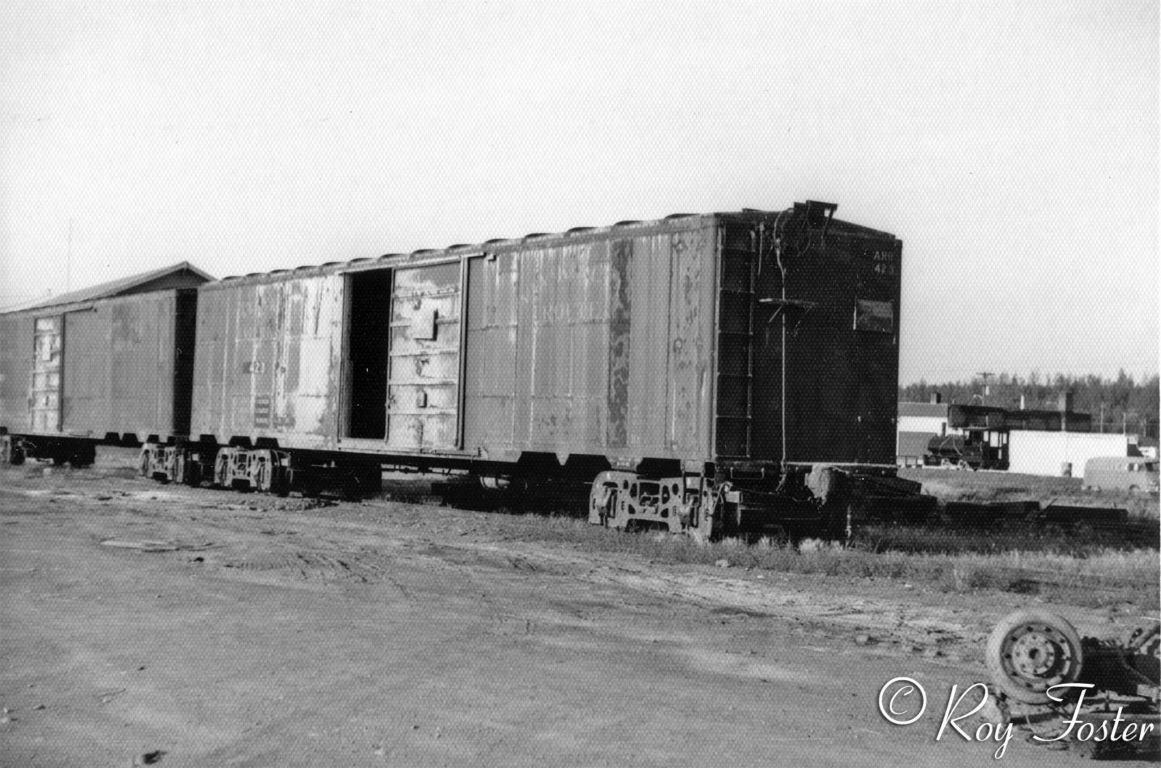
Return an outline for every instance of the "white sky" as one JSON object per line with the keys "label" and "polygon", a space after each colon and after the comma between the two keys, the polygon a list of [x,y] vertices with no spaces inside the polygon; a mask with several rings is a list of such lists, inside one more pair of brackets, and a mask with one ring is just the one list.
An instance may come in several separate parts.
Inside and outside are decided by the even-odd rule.
{"label": "white sky", "polygon": [[1158,8],[1156,2],[1009,2],[553,3],[207,2],[91,2],[4,0],[0,10],[0,307],[184,260],[221,276],[684,212],[783,207],[808,198],[839,203],[838,217],[895,233],[905,241],[901,380],[957,378],[981,371],[1153,374],[1158,371]]}

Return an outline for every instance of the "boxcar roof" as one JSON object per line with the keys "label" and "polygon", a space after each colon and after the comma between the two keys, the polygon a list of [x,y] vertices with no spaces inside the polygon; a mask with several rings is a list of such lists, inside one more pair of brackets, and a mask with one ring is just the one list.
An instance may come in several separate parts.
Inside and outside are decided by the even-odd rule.
{"label": "boxcar roof", "polygon": [[214,280],[213,276],[184,261],[163,268],[133,275],[44,299],[25,305],[8,309],[3,314],[44,310],[49,308],[153,291],[182,288],[191,288]]}
{"label": "boxcar roof", "polygon": [[[304,276],[389,267],[395,264],[411,261],[429,261],[443,257],[454,257],[464,253],[512,250],[533,242],[544,245],[595,240],[623,230],[626,235],[643,234],[651,230],[658,232],[687,230],[697,228],[712,220],[757,221],[777,214],[778,212],[744,208],[742,211],[699,214],[677,213],[661,219],[640,221],[634,220],[621,221],[611,226],[599,227],[579,226],[560,233],[532,233],[519,238],[502,238],[492,239],[476,244],[455,244],[442,249],[422,249],[407,253],[390,253],[377,257],[365,257],[344,261],[300,266],[295,268],[224,277],[210,285],[235,284],[242,282],[260,282]],[[895,238],[893,234],[834,219],[830,225],[830,232],[876,236],[889,239]]]}

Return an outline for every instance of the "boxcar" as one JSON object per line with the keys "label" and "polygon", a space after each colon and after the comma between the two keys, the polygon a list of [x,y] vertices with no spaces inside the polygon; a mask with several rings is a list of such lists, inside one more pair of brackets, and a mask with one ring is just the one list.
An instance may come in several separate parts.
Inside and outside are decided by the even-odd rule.
{"label": "boxcar", "polygon": [[170,440],[188,435],[197,286],[212,278],[185,262],[171,267],[70,293],[22,310],[0,314],[0,432],[4,433],[0,442],[7,459],[19,463],[26,455],[79,465],[92,463],[95,444]]}
{"label": "boxcar", "polygon": [[784,211],[685,215],[463,246],[225,279],[199,289],[190,446],[176,449],[196,480],[208,472],[220,484],[246,483],[281,491],[316,472],[346,468],[362,482],[376,483],[382,465],[465,469],[497,483],[551,475],[592,481],[591,519],[615,527],[650,525],[705,535],[723,530],[769,530],[802,518],[816,522],[839,502],[849,516],[853,488],[894,473],[901,242],[891,235],[833,219],[834,205],[809,202]]}

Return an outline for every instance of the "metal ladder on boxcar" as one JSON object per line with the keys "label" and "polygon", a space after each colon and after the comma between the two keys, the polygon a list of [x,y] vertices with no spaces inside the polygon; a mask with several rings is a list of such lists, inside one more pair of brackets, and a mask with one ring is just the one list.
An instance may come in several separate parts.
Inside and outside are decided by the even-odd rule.
{"label": "metal ladder on boxcar", "polygon": [[747,458],[752,456],[753,432],[753,407],[755,292],[757,248],[756,234],[752,229],[725,230],[720,247],[718,319],[718,384],[719,392],[716,416],[717,454],[724,458]]}

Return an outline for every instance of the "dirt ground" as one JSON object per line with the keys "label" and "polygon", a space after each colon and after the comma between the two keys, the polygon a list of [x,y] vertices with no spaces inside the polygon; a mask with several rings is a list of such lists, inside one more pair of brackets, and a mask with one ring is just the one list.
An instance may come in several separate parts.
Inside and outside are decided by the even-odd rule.
{"label": "dirt ground", "polygon": [[[858,580],[658,563],[513,536],[536,519],[388,501],[336,503],[157,485],[133,476],[134,453],[102,450],[97,467],[83,471],[34,465],[0,470],[0,766],[125,766],[152,761],[165,766],[690,765],[694,766],[987,764],[997,744],[968,742],[953,734],[935,741],[950,689],[984,679],[982,641],[997,618],[1020,606],[1001,593],[955,595],[889,580]],[[890,726],[878,712],[879,688],[898,675],[922,682],[932,703],[911,727]],[[1140,614],[1121,605],[1091,609],[1049,605],[1070,618],[1083,634],[1118,637]],[[1080,764],[1080,756],[1029,743],[1017,732],[1001,762],[1013,765]]]}

